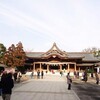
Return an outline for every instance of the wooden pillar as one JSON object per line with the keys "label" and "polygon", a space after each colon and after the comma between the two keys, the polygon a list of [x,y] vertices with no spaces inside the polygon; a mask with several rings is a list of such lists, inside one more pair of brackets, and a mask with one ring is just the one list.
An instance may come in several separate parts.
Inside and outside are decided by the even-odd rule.
{"label": "wooden pillar", "polygon": [[70,67],[68,63],[68,73],[70,71]]}
{"label": "wooden pillar", "polygon": [[40,64],[40,73],[41,71],[41,62]]}
{"label": "wooden pillar", "polygon": [[62,65],[60,63],[59,67],[60,65],[60,71],[62,71]]}
{"label": "wooden pillar", "polygon": [[74,65],[74,69],[76,72],[76,62]]}
{"label": "wooden pillar", "polygon": [[49,71],[49,64],[47,64],[47,71]]}
{"label": "wooden pillar", "polygon": [[35,72],[35,61],[33,64],[33,69]]}
{"label": "wooden pillar", "polygon": [[79,68],[79,73],[80,71],[80,66]]}

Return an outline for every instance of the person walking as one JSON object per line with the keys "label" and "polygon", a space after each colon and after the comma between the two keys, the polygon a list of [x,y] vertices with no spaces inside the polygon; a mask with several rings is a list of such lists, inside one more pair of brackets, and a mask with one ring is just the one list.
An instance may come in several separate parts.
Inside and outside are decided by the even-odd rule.
{"label": "person walking", "polygon": [[75,70],[74,72],[74,78],[76,79],[77,78],[77,74]]}
{"label": "person walking", "polygon": [[83,77],[84,77],[84,81],[87,82],[88,78],[87,71],[85,71]]}
{"label": "person walking", "polygon": [[99,84],[99,76],[97,72],[95,72],[96,84]]}
{"label": "person walking", "polygon": [[3,73],[3,71],[0,71],[0,97],[2,93],[1,82],[1,77]]}
{"label": "person walking", "polygon": [[61,70],[60,73],[61,77],[63,74],[63,72]]}
{"label": "person walking", "polygon": [[16,83],[17,79],[17,76],[18,72],[16,70],[13,76],[14,76],[14,80]]}
{"label": "person walking", "polygon": [[31,75],[31,80],[33,78],[34,74],[34,72],[32,70],[30,77]]}
{"label": "person walking", "polygon": [[40,71],[38,69],[37,73],[37,77],[39,80],[40,76]]}
{"label": "person walking", "polygon": [[21,81],[22,73],[19,71],[18,70],[17,79],[18,83]]}
{"label": "person walking", "polygon": [[10,100],[11,99],[12,89],[14,86],[14,82],[12,78],[12,73],[6,73],[8,74],[3,74],[1,78],[1,82],[2,94],[2,99],[5,100]]}
{"label": "person walking", "polygon": [[44,73],[42,69],[41,76],[42,80],[43,79]]}
{"label": "person walking", "polygon": [[71,80],[70,73],[68,73],[66,77],[67,78],[68,90],[71,90],[72,78]]}

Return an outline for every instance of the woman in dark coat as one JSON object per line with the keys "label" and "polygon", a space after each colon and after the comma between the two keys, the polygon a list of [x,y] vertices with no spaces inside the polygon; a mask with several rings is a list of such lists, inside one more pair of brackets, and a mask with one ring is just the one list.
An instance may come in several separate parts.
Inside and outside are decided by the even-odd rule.
{"label": "woman in dark coat", "polygon": [[68,73],[66,77],[67,78],[68,90],[71,90],[72,78],[71,80],[70,73]]}
{"label": "woman in dark coat", "polygon": [[10,73],[2,75],[1,80],[2,94],[2,96],[3,100],[10,100],[12,92],[12,88],[14,87],[14,82],[12,78],[12,73]]}

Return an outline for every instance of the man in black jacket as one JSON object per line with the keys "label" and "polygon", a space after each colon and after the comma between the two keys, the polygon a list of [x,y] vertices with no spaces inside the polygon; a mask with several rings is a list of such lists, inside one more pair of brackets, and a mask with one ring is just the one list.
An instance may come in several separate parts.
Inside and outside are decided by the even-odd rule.
{"label": "man in black jacket", "polygon": [[1,84],[2,92],[2,96],[3,100],[10,100],[12,92],[12,88],[14,87],[14,82],[12,78],[12,73],[7,73],[9,74],[5,73],[7,74],[3,74],[1,78]]}

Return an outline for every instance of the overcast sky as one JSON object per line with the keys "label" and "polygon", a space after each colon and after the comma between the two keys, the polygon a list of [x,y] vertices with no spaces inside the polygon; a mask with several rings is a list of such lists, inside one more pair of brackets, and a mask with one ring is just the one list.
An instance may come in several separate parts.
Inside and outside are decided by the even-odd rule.
{"label": "overcast sky", "polygon": [[93,47],[95,47],[100,48],[100,0],[0,0],[0,42],[2,43],[7,47],[11,46],[11,44],[16,44],[20,41],[21,41],[26,51],[45,51],[45,52],[51,48],[54,42],[55,42],[60,49],[65,51],[72,52],[77,52],[81,51],[86,48]]}

